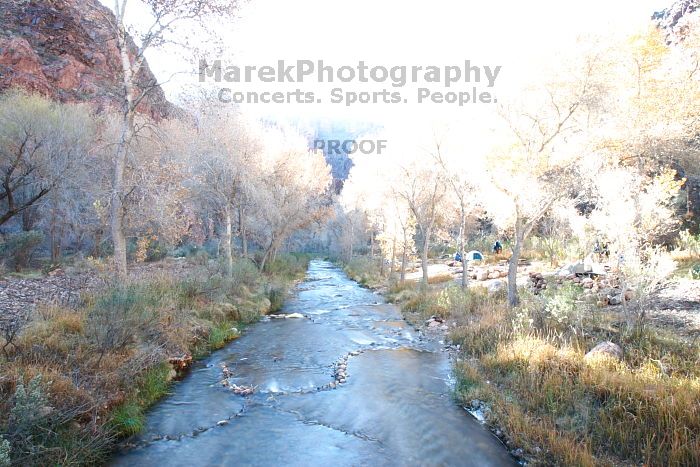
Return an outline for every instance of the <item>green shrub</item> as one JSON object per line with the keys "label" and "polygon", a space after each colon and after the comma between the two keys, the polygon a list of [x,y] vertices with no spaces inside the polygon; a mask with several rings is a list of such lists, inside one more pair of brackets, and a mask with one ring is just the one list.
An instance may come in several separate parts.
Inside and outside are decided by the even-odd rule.
{"label": "green shrub", "polygon": [[37,375],[30,381],[27,387],[22,382],[17,385],[13,399],[13,406],[10,412],[9,421],[10,431],[17,437],[29,439],[35,436],[39,436],[46,428],[45,423],[46,413],[49,408],[48,400],[42,388],[42,381],[41,375]]}
{"label": "green shrub", "polygon": [[180,308],[189,309],[195,308],[197,299],[205,294],[206,290],[204,282],[196,277],[188,277],[180,282],[177,287],[177,303]]}
{"label": "green shrub", "polygon": [[145,418],[143,410],[136,402],[128,402],[116,408],[112,413],[110,424],[113,430],[120,436],[128,436],[136,434],[143,430],[145,423]]}
{"label": "green shrub", "polygon": [[268,286],[267,296],[270,301],[270,312],[275,312],[280,310],[283,306],[286,296],[287,291],[285,286],[283,284],[273,283]]}
{"label": "green shrub", "polygon": [[136,381],[136,391],[133,397],[113,410],[109,422],[109,426],[120,436],[128,436],[136,434],[142,431],[145,425],[145,410],[150,406],[168,393],[171,367],[166,363],[162,363],[145,371]]}
{"label": "green shrub", "polygon": [[566,331],[571,330],[575,331],[580,330],[583,318],[587,310],[586,305],[579,300],[581,293],[581,287],[572,283],[566,283],[560,286],[548,288],[543,295],[544,305],[542,314],[535,314],[533,323],[535,327],[544,330],[551,330]]}
{"label": "green shrub", "polygon": [[359,256],[352,259],[344,264],[344,270],[351,279],[366,287],[371,287],[381,283],[382,282],[382,278],[380,274],[380,263],[375,259],[364,256]]}
{"label": "green shrub", "polygon": [[38,231],[28,231],[10,235],[6,242],[0,245],[0,253],[6,260],[8,266],[13,268],[18,272],[23,268],[28,267],[33,253],[44,241],[44,234]]}
{"label": "green shrub", "polygon": [[112,351],[119,351],[136,342],[140,336],[145,335],[153,326],[157,319],[157,308],[162,299],[161,290],[150,285],[144,286],[128,285],[114,288],[97,298],[87,317],[85,331],[89,341],[95,346],[99,354],[99,363],[106,353]]}
{"label": "green shrub", "polygon": [[293,280],[298,278],[306,272],[310,260],[310,256],[306,254],[289,253],[287,254],[280,255],[273,260],[266,263],[264,271],[268,274],[283,279]]}
{"label": "green shrub", "polygon": [[261,282],[261,275],[258,269],[253,262],[245,258],[235,259],[233,263],[231,278],[232,278],[232,287],[236,288],[240,286],[245,286],[249,288],[255,287],[257,285]]}
{"label": "green shrub", "polygon": [[691,279],[698,280],[700,280],[700,263],[693,265],[690,269],[690,275]]}
{"label": "green shrub", "polygon": [[168,394],[171,367],[168,363],[163,363],[147,370],[139,379],[138,386],[139,387],[138,396],[139,401],[142,406],[149,406]]}
{"label": "green shrub", "polygon": [[213,327],[210,331],[208,339],[208,344],[211,349],[219,349],[223,347],[226,343],[238,335],[231,330],[231,323],[227,322],[218,324],[220,325]]}
{"label": "green shrub", "polygon": [[97,464],[106,451],[110,439],[105,433],[90,426],[80,426],[69,423],[85,411],[87,407],[75,407],[65,410],[51,406],[47,393],[51,383],[43,384],[41,374],[38,374],[27,383],[18,382],[13,396],[10,400],[11,405],[6,422],[6,426],[2,427],[5,432],[0,439],[0,465],[48,465]]}
{"label": "green shrub", "polygon": [[167,256],[168,252],[168,248],[166,244],[160,241],[156,241],[149,244],[146,253],[146,261],[151,262],[158,261],[163,259]]}
{"label": "green shrub", "polygon": [[10,456],[11,449],[9,441],[0,436],[0,467],[9,467],[11,463]]}

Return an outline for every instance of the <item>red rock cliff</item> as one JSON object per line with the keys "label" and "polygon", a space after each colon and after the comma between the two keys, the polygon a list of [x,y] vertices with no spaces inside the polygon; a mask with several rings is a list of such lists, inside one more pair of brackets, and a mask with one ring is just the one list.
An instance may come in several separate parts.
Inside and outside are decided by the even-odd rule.
{"label": "red rock cliff", "polygon": [[[13,86],[18,86],[64,102],[93,102],[100,110],[119,108],[123,91],[119,84],[121,75],[119,54],[109,26],[109,20],[114,18],[112,12],[95,0],[0,0],[0,91]],[[174,108],[167,100],[159,87],[154,87],[139,107],[139,111],[156,119],[170,115]],[[138,78],[144,83],[154,82],[154,76],[146,63]]]}

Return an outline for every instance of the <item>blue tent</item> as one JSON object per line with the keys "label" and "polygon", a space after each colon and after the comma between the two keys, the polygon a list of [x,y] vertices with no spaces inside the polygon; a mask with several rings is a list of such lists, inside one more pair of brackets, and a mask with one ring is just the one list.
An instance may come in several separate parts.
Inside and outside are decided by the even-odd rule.
{"label": "blue tent", "polygon": [[[469,261],[479,261],[483,260],[483,255],[481,252],[474,250],[471,251],[465,254],[466,260]],[[459,252],[455,255],[455,261],[462,261],[461,256]]]}

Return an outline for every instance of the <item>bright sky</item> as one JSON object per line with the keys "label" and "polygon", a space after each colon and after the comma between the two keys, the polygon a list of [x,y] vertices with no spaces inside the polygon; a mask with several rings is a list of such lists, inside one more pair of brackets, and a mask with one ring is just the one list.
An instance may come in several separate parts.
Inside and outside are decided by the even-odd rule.
{"label": "bright sky", "polygon": [[[358,0],[351,2],[335,0],[249,0],[240,10],[240,18],[211,26],[224,37],[228,56],[222,58],[225,65],[275,65],[281,58],[293,64],[297,60],[321,60],[337,67],[344,65],[356,66],[359,60],[388,67],[395,65],[462,65],[466,59],[477,65],[503,66],[493,90],[495,95],[525,79],[532,80],[543,66],[556,64],[561,50],[572,50],[578,38],[604,34],[626,35],[649,27],[651,14],[669,5],[671,0],[592,0],[585,2],[503,0],[494,2],[468,0],[396,1]],[[368,104],[349,106],[329,103],[329,91],[336,86],[348,91],[392,89],[390,83],[374,83],[363,87],[355,83],[328,83],[321,85],[309,81],[300,84],[254,83],[245,88],[252,91],[284,91],[300,88],[304,91],[313,91],[325,102],[308,104],[263,104],[242,106],[248,113],[277,118],[325,118],[384,121],[388,119],[473,118],[485,110],[483,104],[461,107],[448,104],[416,104],[416,88],[407,87],[400,90],[409,104]],[[148,55],[150,66],[162,78],[186,67],[176,55],[153,49]],[[170,98],[175,100],[187,83],[197,83],[194,78],[180,78],[164,87]],[[144,18],[136,1],[131,0],[131,18]],[[469,91],[473,84],[463,84],[452,89]],[[441,84],[435,84],[430,90],[445,91]],[[110,7],[110,0],[101,0]]]}

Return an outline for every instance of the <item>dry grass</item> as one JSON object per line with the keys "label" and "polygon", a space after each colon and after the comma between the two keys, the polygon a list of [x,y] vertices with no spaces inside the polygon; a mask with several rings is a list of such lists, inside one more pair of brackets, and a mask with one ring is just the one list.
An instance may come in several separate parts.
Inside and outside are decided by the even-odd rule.
{"label": "dry grass", "polygon": [[461,344],[467,361],[456,366],[461,381],[457,389],[458,397],[466,402],[475,398],[487,401],[493,410],[490,422],[502,427],[514,445],[522,447],[539,464],[592,465],[625,463],[653,465],[698,465],[700,461],[700,389],[698,348],[688,346],[658,335],[647,329],[617,338],[625,353],[623,361],[606,358],[584,360],[585,351],[610,335],[597,334],[594,326],[585,327],[586,336],[569,336],[570,328],[555,329],[549,320],[546,328],[530,328],[525,330],[513,325],[523,321],[522,314],[532,312],[522,309],[510,310],[502,303],[493,304],[492,299],[482,297],[483,303],[462,319],[464,324],[451,333],[452,340]]}
{"label": "dry grass", "polygon": [[446,273],[447,274],[442,274],[431,276],[429,276],[428,281],[429,284],[440,284],[453,281],[455,277],[450,274]]}

